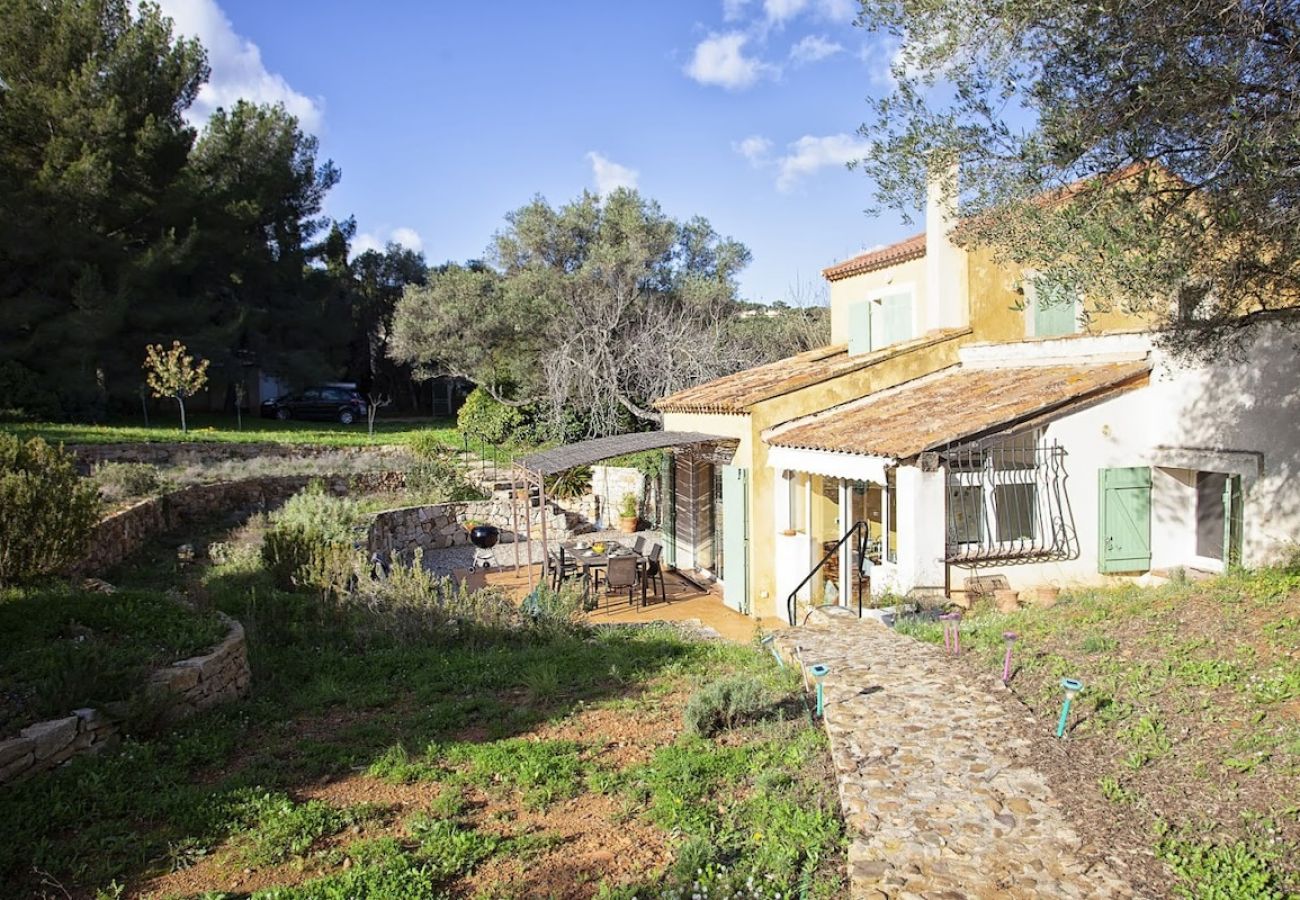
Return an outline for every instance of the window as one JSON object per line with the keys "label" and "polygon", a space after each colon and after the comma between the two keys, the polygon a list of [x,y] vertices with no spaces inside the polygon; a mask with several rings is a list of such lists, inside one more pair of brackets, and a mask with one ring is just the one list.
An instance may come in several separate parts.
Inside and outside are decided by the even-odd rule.
{"label": "window", "polygon": [[1034,541],[1037,536],[1036,520],[1037,508],[1037,494],[1036,485],[1029,483],[996,484],[993,493],[993,501],[996,525],[997,539],[1002,542],[1015,541]]}
{"label": "window", "polygon": [[1040,275],[1033,275],[1026,283],[1026,292],[1032,318],[1032,336],[1044,338],[1075,334],[1078,330],[1079,296],[1073,287]]}
{"label": "window", "polygon": [[870,324],[870,303],[866,301],[860,301],[849,306],[848,313],[849,334],[848,339],[848,354],[853,355],[863,354],[871,351]]}
{"label": "window", "polygon": [[982,487],[978,485],[950,485],[948,492],[949,516],[949,531],[948,540],[950,544],[978,544],[982,542],[984,533],[984,499]]}

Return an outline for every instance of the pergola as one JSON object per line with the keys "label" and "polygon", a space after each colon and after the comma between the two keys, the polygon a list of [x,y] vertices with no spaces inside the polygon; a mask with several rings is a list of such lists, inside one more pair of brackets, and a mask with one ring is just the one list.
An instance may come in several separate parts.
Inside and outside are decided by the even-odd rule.
{"label": "pergola", "polygon": [[517,572],[521,564],[519,549],[519,502],[524,503],[524,535],[527,546],[529,587],[533,586],[533,560],[531,500],[533,486],[538,490],[540,517],[540,537],[542,545],[542,582],[549,578],[549,562],[545,478],[579,466],[590,465],[615,457],[644,451],[671,448],[700,456],[715,455],[718,450],[724,450],[729,459],[738,443],[737,439],[696,432],[652,431],[616,435],[579,442],[539,452],[514,460],[511,469],[511,502],[514,537],[514,567]]}

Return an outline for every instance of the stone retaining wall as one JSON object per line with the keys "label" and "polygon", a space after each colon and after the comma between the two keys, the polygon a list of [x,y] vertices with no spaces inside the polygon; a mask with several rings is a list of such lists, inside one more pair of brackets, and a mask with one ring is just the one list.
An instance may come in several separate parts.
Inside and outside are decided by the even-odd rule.
{"label": "stone retaining wall", "polygon": [[363,455],[402,456],[408,454],[404,447],[395,445],[354,447],[334,447],[289,443],[191,442],[137,442],[108,444],[67,444],[64,448],[75,457],[81,470],[88,471],[100,462],[132,462],[166,466],[201,465],[205,463],[262,458],[313,458],[324,455],[347,453]]}
{"label": "stone retaining wall", "polygon": [[[235,620],[222,616],[229,628],[226,638],[209,653],[177,662],[154,673],[148,685],[150,694],[168,699],[168,718],[174,721],[215,705],[245,696],[251,687],[251,674],[248,663],[244,629]],[[17,737],[0,742],[0,785],[54,768],[77,754],[96,752],[115,742],[119,728],[119,719],[105,711],[82,707],[66,717],[36,723],[22,730]],[[108,704],[108,708],[120,710],[125,704]]]}
{"label": "stone retaining wall", "polygon": [[320,479],[332,493],[342,496],[351,490],[370,491],[401,488],[404,478],[401,472],[347,475],[306,476],[270,476],[186,487],[159,497],[142,500],[101,520],[96,527],[88,543],[89,551],[72,569],[82,573],[97,573],[119,563],[138,549],[153,536],[220,513],[240,513],[247,515],[273,508],[304,488],[313,480]]}
{"label": "stone retaining wall", "polygon": [[[370,525],[367,545],[370,553],[408,555],[418,548],[425,552],[470,544],[465,522],[474,521],[493,525],[501,529],[501,541],[507,544],[516,540],[511,499],[504,494],[485,501],[458,502],[399,508],[378,513]],[[533,539],[540,539],[542,524],[545,520],[548,539],[563,540],[592,530],[591,526],[580,516],[548,503],[547,510],[532,506],[529,511]],[[521,505],[518,539],[524,540],[525,524]]]}

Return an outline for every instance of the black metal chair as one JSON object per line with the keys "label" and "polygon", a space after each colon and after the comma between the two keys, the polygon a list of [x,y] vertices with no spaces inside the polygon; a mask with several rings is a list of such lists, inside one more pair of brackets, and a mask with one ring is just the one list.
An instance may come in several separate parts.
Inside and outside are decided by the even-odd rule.
{"label": "black metal chair", "polygon": [[662,553],[662,546],[654,542],[646,555],[646,565],[642,576],[653,588],[657,579],[656,596],[667,600],[663,568],[660,561]]}
{"label": "black metal chair", "polygon": [[608,598],[613,591],[627,591],[629,606],[635,602],[635,591],[641,584],[638,560],[635,556],[629,555],[610,558],[605,568],[604,574],[598,591],[602,589]]}
{"label": "black metal chair", "polygon": [[632,550],[639,556],[645,556],[648,542],[646,536],[638,534],[634,538],[632,546]]}
{"label": "black metal chair", "polygon": [[560,547],[558,553],[549,553],[551,573],[551,586],[554,590],[558,591],[562,583],[567,580],[582,578],[585,574],[579,567],[575,558],[565,552],[564,548]]}

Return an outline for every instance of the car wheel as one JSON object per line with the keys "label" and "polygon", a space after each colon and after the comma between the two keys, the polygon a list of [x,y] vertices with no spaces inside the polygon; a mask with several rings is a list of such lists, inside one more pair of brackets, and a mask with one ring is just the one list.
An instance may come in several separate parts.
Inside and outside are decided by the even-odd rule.
{"label": "car wheel", "polygon": [[354,414],[351,410],[345,409],[340,411],[338,418],[339,422],[344,425],[351,425],[355,420]]}
{"label": "car wheel", "polygon": [[275,419],[282,421],[289,420],[291,417],[291,411],[286,407],[281,407],[276,409],[275,414]]}

